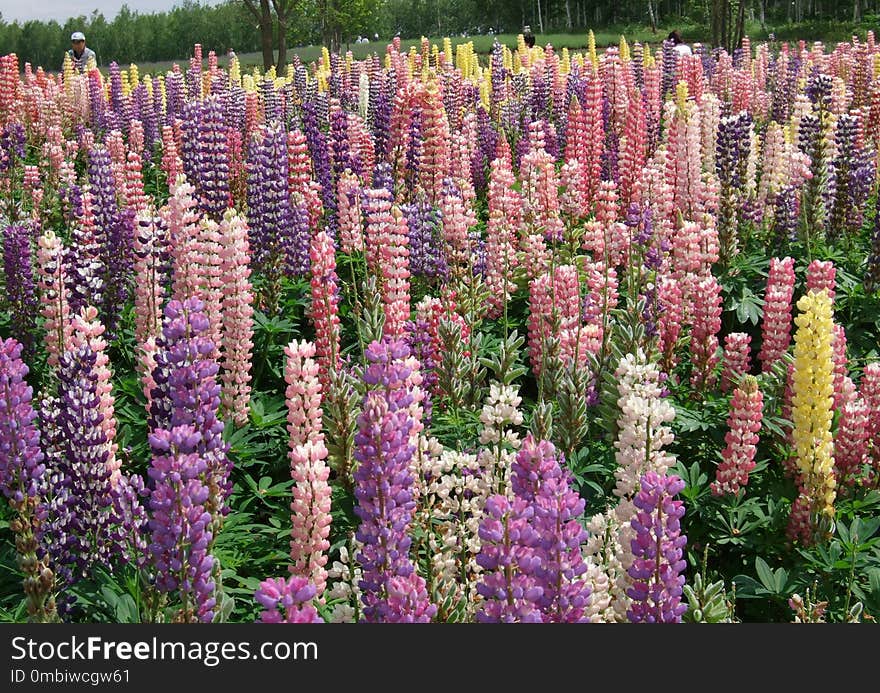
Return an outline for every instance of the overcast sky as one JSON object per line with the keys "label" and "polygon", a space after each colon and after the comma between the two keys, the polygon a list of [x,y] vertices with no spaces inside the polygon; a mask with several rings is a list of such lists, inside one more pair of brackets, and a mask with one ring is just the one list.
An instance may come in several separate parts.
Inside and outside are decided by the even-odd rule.
{"label": "overcast sky", "polygon": [[[56,19],[62,25],[68,17],[89,16],[96,8],[109,20],[113,18],[123,4],[127,4],[131,10],[140,13],[147,13],[168,10],[182,1],[180,0],[130,0],[126,3],[107,0],[37,0],[37,2],[26,2],[22,0],[0,0],[0,12],[5,21],[10,22],[15,20],[24,21],[31,19],[44,20]],[[218,0],[210,0],[210,4],[217,4]],[[205,4],[205,0],[201,0],[201,4]]]}

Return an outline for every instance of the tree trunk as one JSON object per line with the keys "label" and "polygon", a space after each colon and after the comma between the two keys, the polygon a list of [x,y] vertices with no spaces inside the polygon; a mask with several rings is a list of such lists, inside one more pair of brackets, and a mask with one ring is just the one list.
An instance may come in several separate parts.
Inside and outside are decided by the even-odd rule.
{"label": "tree trunk", "polygon": [[264,70],[269,70],[274,63],[273,44],[272,17],[269,0],[260,0],[260,23],[261,45],[263,57]]}
{"label": "tree trunk", "polygon": [[276,67],[276,71],[279,76],[281,74],[286,65],[286,55],[287,51],[286,46],[287,16],[282,17],[278,16],[278,37],[277,41],[278,51],[278,57]]}
{"label": "tree trunk", "polygon": [[259,10],[253,0],[244,0],[244,5],[255,19],[257,21],[260,34],[264,70],[268,70],[274,65],[273,43],[274,39],[273,32],[272,12],[270,7],[269,0],[259,0]]}
{"label": "tree trunk", "polygon": [[854,0],[853,9],[853,22],[861,22],[861,5],[860,0]]}
{"label": "tree trunk", "polygon": [[712,0],[711,11],[711,39],[713,47],[723,46],[724,42],[723,21],[724,14],[726,13],[725,0]]}
{"label": "tree trunk", "polygon": [[538,22],[539,32],[543,34],[544,30],[542,14],[541,9],[541,0],[536,1],[537,6],[538,18]]}
{"label": "tree trunk", "polygon": [[570,0],[565,0],[566,22],[566,29],[570,32],[573,27],[570,6]]}
{"label": "tree trunk", "polygon": [[647,6],[652,33],[657,34],[657,26],[653,4],[653,0],[647,0]]}
{"label": "tree trunk", "polygon": [[744,30],[745,14],[745,0],[740,0],[738,16],[733,37],[732,38],[730,51],[732,55],[734,50],[742,44],[742,40],[745,34]]}

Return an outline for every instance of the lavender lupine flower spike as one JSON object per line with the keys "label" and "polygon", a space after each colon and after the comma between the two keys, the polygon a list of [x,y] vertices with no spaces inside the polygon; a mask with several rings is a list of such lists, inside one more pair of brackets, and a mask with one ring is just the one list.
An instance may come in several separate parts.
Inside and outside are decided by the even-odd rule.
{"label": "lavender lupine flower spike", "polygon": [[133,264],[133,217],[130,210],[119,211],[116,199],[116,188],[120,182],[114,180],[109,152],[104,147],[91,151],[88,172],[94,198],[94,219],[97,238],[101,246],[101,258],[103,265],[103,304],[101,308],[102,323],[106,325],[108,341],[113,339],[122,308],[128,296],[131,271]]}
{"label": "lavender lupine flower spike", "polygon": [[4,236],[3,259],[6,295],[10,311],[12,331],[22,343],[26,357],[32,353],[34,332],[36,328],[36,317],[39,305],[36,297],[30,233],[27,227],[20,225],[12,225],[5,228]]}
{"label": "lavender lupine flower spike", "polygon": [[442,243],[440,239],[440,229],[441,225],[440,212],[423,200],[404,205],[402,209],[406,216],[409,232],[410,254],[410,269],[414,274],[432,278],[445,278],[448,273],[445,256],[442,251]]}
{"label": "lavender lupine flower spike", "polygon": [[215,605],[214,558],[208,551],[212,540],[212,516],[206,509],[210,496],[208,459],[199,451],[202,435],[192,425],[175,426],[172,430],[159,429],[152,432],[149,439],[153,455],[149,476],[154,484],[150,499],[152,541],[149,548],[156,573],[156,587],[163,592],[178,591],[182,605],[178,620],[212,622]]}
{"label": "lavender lupine flower spike", "polygon": [[292,207],[288,186],[288,166],[286,136],[285,131],[277,124],[265,127],[251,143],[248,158],[247,198],[251,233],[249,240],[253,258],[257,268],[267,277],[267,285],[277,285],[283,272],[300,276],[308,271],[309,226],[302,209]]}
{"label": "lavender lupine flower spike", "polygon": [[102,425],[104,419],[98,387],[97,355],[87,344],[63,354],[59,363],[59,382],[57,406],[45,406],[43,426],[47,434],[48,480],[52,495],[43,537],[62,584],[69,585],[86,576],[94,565],[110,566],[114,558],[127,562],[136,561],[145,548],[141,532],[146,519],[137,498],[141,485],[135,476],[131,481],[122,476],[114,487],[107,464],[110,446]]}
{"label": "lavender lupine flower spike", "polygon": [[219,221],[230,203],[229,177],[230,173],[226,128],[222,105],[218,97],[214,96],[205,100],[201,113],[201,120],[198,125],[197,163],[200,173],[197,179],[201,206],[214,220]]}
{"label": "lavender lupine flower spike", "polygon": [[627,615],[631,622],[679,622],[687,607],[681,600],[685,579],[682,574],[687,562],[682,558],[687,539],[680,531],[680,519],[684,514],[683,503],[672,498],[686,486],[679,477],[662,475],[649,471],[641,477],[641,489],[633,500],[638,512],[630,522],[636,534],[631,544],[635,559],[628,572],[635,582],[626,592],[634,601]]}
{"label": "lavender lupine flower spike", "polygon": [[505,496],[498,494],[487,499],[479,529],[479,534],[482,544],[476,560],[483,571],[477,590],[484,600],[476,616],[479,622],[526,623],[539,623],[543,621],[539,603],[543,596],[543,590],[536,575],[540,565],[540,558],[535,548],[539,541],[538,534],[531,525],[535,508],[520,498],[509,499]]}
{"label": "lavender lupine flower spike", "polygon": [[30,370],[21,359],[23,345],[15,339],[0,340],[0,492],[9,499],[20,502],[26,497],[36,496],[38,482],[44,473],[43,456],[39,444],[39,433],[34,422],[36,415],[31,405],[32,389],[24,379]]}
{"label": "lavender lupine flower spike", "polygon": [[203,311],[204,305],[200,299],[192,298],[182,302],[174,300],[169,302],[164,311],[165,318],[162,336],[157,339],[156,367],[153,372],[155,387],[152,392],[150,427],[154,432],[160,429],[172,430],[176,427],[188,425],[195,427],[200,436],[197,446],[198,455],[206,462],[208,478],[206,482],[212,492],[206,506],[216,522],[228,511],[225,501],[231,490],[231,462],[227,456],[228,446],[222,439],[224,425],[217,415],[220,402],[220,389],[216,379],[219,366],[211,356],[214,351],[213,342],[202,335],[211,327]]}
{"label": "lavender lupine flower spike", "polygon": [[589,620],[585,613],[590,601],[590,588],[583,576],[587,570],[580,546],[587,540],[587,533],[576,519],[584,513],[585,501],[570,488],[571,474],[563,465],[552,443],[545,441],[536,442],[530,434],[524,441],[512,466],[512,487],[515,495],[534,508],[534,518],[531,523],[537,535],[533,550],[540,561],[534,575],[542,589],[542,595],[537,602],[545,622],[585,622]]}
{"label": "lavender lupine flower spike", "polygon": [[38,536],[44,508],[39,491],[45,471],[39,443],[39,433],[35,424],[36,414],[31,404],[32,389],[24,379],[28,373],[28,368],[21,359],[22,345],[14,339],[0,340],[0,491],[7,499],[16,517],[9,523],[16,535],[15,545],[19,558],[19,566],[24,574],[24,589],[27,599],[27,608],[30,621],[44,622],[55,619],[55,607],[52,595],[54,587],[54,573],[49,569],[47,557],[38,555]]}
{"label": "lavender lupine flower spike", "polygon": [[255,600],[265,608],[260,617],[260,621],[264,623],[324,623],[312,602],[316,593],[315,586],[309,583],[306,578],[295,576],[287,578],[274,578],[263,580],[254,595]]}
{"label": "lavender lupine flower spike", "polygon": [[[364,546],[357,556],[364,570],[361,583],[364,619],[369,622],[387,622],[411,620],[428,622],[437,611],[429,604],[424,579],[414,574],[415,568],[409,554],[411,542],[408,532],[415,508],[414,480],[410,467],[414,449],[410,442],[410,432],[414,424],[409,408],[414,400],[405,383],[411,371],[403,364],[410,352],[402,341],[372,342],[365,351],[368,364],[363,377],[369,389],[365,397],[355,440],[355,456],[360,464],[354,473],[356,505],[355,512],[362,520],[355,536]],[[404,590],[402,583],[388,584],[394,578],[409,579],[410,585]]]}

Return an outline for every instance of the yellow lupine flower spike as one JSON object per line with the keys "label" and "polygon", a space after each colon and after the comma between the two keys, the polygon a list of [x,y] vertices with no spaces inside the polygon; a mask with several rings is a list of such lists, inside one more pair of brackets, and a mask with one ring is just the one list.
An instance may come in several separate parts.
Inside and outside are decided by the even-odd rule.
{"label": "yellow lupine flower spike", "polygon": [[591,29],[588,34],[588,55],[594,67],[598,67],[598,63],[599,63],[596,49],[596,45],[595,36]]}
{"label": "yellow lupine flower spike", "polygon": [[797,330],[795,334],[792,406],[792,437],[798,467],[805,480],[804,489],[811,496],[815,511],[829,517],[833,515],[836,483],[833,471],[833,446],[832,427],[834,392],[834,374],[833,341],[834,327],[831,298],[825,290],[817,292],[811,290],[797,302],[800,313],[795,319]]}

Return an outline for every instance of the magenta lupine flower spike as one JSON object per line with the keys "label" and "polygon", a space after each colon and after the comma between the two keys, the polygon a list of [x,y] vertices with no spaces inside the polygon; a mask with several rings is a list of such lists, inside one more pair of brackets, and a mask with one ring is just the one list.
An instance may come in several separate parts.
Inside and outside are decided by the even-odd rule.
{"label": "magenta lupine flower spike", "polygon": [[492,161],[488,192],[488,212],[486,248],[486,285],[490,292],[488,300],[490,307],[490,315],[497,316],[501,314],[504,301],[513,294],[516,288],[510,277],[518,263],[517,254],[517,240],[522,222],[522,202],[519,191],[514,188],[516,180],[511,167],[510,150],[505,138],[501,138],[497,157]]}
{"label": "magenta lupine flower spike", "polygon": [[693,325],[691,331],[691,351],[693,358],[693,369],[691,377],[691,385],[697,389],[702,389],[713,386],[716,380],[715,369],[719,360],[717,334],[721,327],[721,316],[722,310],[721,287],[714,275],[709,275],[698,282],[694,288]]}
{"label": "magenta lupine flower spike", "polygon": [[659,312],[658,327],[659,340],[658,347],[662,355],[661,362],[662,367],[665,372],[671,372],[677,364],[678,360],[676,349],[683,322],[683,297],[681,285],[668,275],[663,275],[658,282],[658,300],[660,308]]}
{"label": "magenta lupine flower spike", "polygon": [[419,180],[427,193],[429,201],[435,204],[439,202],[442,192],[444,180],[449,173],[450,147],[450,130],[442,98],[436,82],[430,82],[420,94],[422,98],[422,134],[424,142],[419,163]]}
{"label": "magenta lupine flower spike", "polygon": [[253,598],[265,609],[260,615],[260,621],[264,623],[324,623],[312,602],[316,593],[315,587],[302,577],[292,576],[288,579],[280,578],[263,579]]}
{"label": "magenta lupine flower spike", "polygon": [[542,274],[531,281],[529,287],[530,313],[528,321],[528,331],[530,360],[534,373],[539,376],[543,369],[546,340],[550,337],[556,337],[559,341],[559,356],[567,363],[574,363],[581,368],[585,365],[590,352],[596,350],[591,345],[590,334],[581,327],[581,304],[577,269],[571,265],[559,265],[549,272]]}
{"label": "magenta lupine flower spike", "polygon": [[683,501],[673,500],[673,496],[680,492],[686,484],[678,477],[648,472],[641,479],[641,489],[632,500],[638,511],[631,524],[636,535],[632,542],[632,549],[635,559],[628,572],[635,582],[626,592],[634,600],[627,616],[631,622],[665,623],[679,622],[687,607],[681,600],[685,579],[682,574],[687,562],[682,558],[687,539],[680,532],[680,520],[684,513]]}
{"label": "magenta lupine flower spike", "polygon": [[806,290],[818,292],[823,289],[827,290],[832,302],[835,298],[836,278],[836,268],[833,261],[829,261],[813,260],[807,268],[806,279]]}
{"label": "magenta lupine flower spike", "polygon": [[880,474],[880,363],[874,362],[865,365],[859,387],[858,395],[868,404],[868,448],[871,459],[874,474]]}
{"label": "magenta lupine flower spike", "polygon": [[415,446],[410,443],[410,433],[415,423],[409,410],[414,399],[406,384],[412,371],[404,363],[410,352],[403,341],[372,342],[365,351],[368,364],[363,376],[368,389],[363,402],[363,410],[358,420],[358,431],[355,437],[355,456],[360,464],[354,473],[356,505],[355,512],[362,521],[355,535],[364,547],[357,555],[363,569],[361,584],[364,619],[369,622],[386,622],[398,619],[402,614],[395,610],[405,605],[408,612],[419,612],[421,621],[429,621],[436,612],[436,607],[428,605],[428,597],[424,579],[419,576],[411,578],[418,608],[411,598],[404,602],[390,598],[388,582],[394,577],[409,578],[416,569],[409,555],[411,539],[408,533],[415,508],[415,482],[410,468]]}
{"label": "magenta lupine flower spike", "polygon": [[865,466],[870,460],[870,441],[869,408],[865,400],[858,396],[851,401],[846,403],[843,407],[834,438],[834,466],[835,476],[839,487],[844,488],[854,486],[861,476]]}

